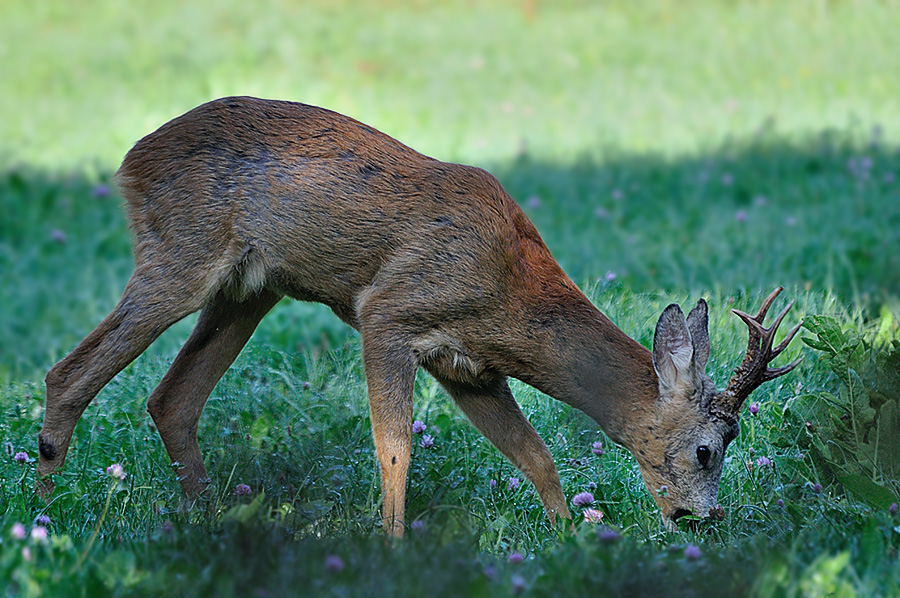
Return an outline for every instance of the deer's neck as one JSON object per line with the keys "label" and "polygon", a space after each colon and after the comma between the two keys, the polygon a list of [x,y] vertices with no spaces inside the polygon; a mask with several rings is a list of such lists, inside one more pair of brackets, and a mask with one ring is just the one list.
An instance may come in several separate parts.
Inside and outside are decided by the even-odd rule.
{"label": "deer's neck", "polygon": [[630,447],[640,421],[647,417],[658,394],[658,384],[650,352],[619,329],[575,288],[571,292],[547,299],[532,308],[529,320],[539,346],[532,351],[532,357],[523,359],[521,374],[515,376],[553,397],[581,410],[594,419],[613,440]]}

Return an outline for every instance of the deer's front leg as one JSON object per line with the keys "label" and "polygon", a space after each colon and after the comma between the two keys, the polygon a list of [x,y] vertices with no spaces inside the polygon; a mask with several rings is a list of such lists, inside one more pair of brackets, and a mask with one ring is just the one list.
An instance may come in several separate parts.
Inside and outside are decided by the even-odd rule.
{"label": "deer's front leg", "polygon": [[381,472],[383,501],[382,506],[383,527],[386,533],[395,537],[402,537],[405,527],[404,520],[406,483],[411,451],[412,401],[416,365],[410,352],[398,347],[397,341],[388,335],[380,336],[375,333],[363,332],[363,353],[375,446]]}
{"label": "deer's front leg", "polygon": [[484,380],[481,384],[461,384],[441,378],[438,373],[438,378],[470,420],[488,440],[504,454],[535,486],[550,522],[554,523],[557,515],[567,519],[572,519],[562,491],[559,475],[547,446],[524,415],[512,394],[505,378],[499,377]]}

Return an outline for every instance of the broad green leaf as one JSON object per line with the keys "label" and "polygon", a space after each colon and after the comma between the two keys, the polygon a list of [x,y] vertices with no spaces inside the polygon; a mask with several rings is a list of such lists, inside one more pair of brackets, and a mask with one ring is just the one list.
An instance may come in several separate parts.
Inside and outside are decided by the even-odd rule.
{"label": "broad green leaf", "polygon": [[802,326],[817,335],[817,339],[810,339],[805,336],[802,340],[813,348],[833,354],[837,354],[846,342],[846,337],[835,319],[827,316],[811,315],[804,318]]}
{"label": "broad green leaf", "polygon": [[879,411],[877,426],[878,463],[884,475],[895,480],[900,480],[900,408],[896,399],[882,405]]}
{"label": "broad green leaf", "polygon": [[898,499],[886,488],[875,483],[867,475],[861,474],[848,474],[836,472],[837,477],[841,484],[858,498],[864,502],[877,509],[886,509]]}

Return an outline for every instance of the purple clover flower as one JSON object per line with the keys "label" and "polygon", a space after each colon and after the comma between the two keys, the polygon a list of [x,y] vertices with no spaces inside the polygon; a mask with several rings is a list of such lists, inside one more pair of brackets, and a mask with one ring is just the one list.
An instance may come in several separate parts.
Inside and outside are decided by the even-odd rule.
{"label": "purple clover flower", "polygon": [[413,531],[420,532],[424,530],[425,524],[424,520],[418,519],[411,523],[410,527]]}
{"label": "purple clover flower", "polygon": [[423,422],[419,420],[415,420],[412,425],[412,432],[415,434],[423,434],[427,427]]}
{"label": "purple clover flower", "polygon": [[235,486],[233,493],[233,495],[238,496],[244,496],[251,495],[252,491],[249,485],[241,483]]}
{"label": "purple clover flower", "polygon": [[38,525],[46,527],[50,524],[50,517],[45,514],[41,514],[36,518],[35,523]]}
{"label": "purple clover flower", "polygon": [[772,463],[771,461],[768,457],[764,456],[760,456],[756,461],[756,465],[759,467],[767,467],[771,465]]}
{"label": "purple clover flower", "polygon": [[422,447],[428,449],[433,447],[434,443],[434,436],[427,434],[423,434],[420,444]]}
{"label": "purple clover flower", "polygon": [[55,242],[63,246],[66,243],[67,239],[65,232],[60,229],[53,229],[50,234],[50,238]]}
{"label": "purple clover flower", "polygon": [[492,478],[492,479],[489,480],[489,486],[491,490],[495,489],[497,486],[497,480]]}
{"label": "purple clover flower", "polygon": [[785,505],[785,503],[783,499],[779,498],[778,500],[777,498],[776,504],[778,507],[783,508]]}
{"label": "purple clover flower", "polygon": [[817,494],[820,494],[823,490],[823,486],[819,483],[815,483],[812,487],[813,492]]}
{"label": "purple clover flower", "polygon": [[684,555],[687,560],[697,560],[702,558],[702,551],[697,546],[690,544],[685,548]]}
{"label": "purple clover flower", "polygon": [[325,558],[324,567],[327,572],[335,574],[340,573],[344,568],[344,564],[342,560],[339,556],[335,555],[330,555]]}
{"label": "purple clover flower", "polygon": [[513,594],[517,595],[523,592],[527,589],[527,582],[520,574],[515,574],[511,576],[510,580],[513,592]]}
{"label": "purple clover flower", "polygon": [[592,443],[591,449],[592,453],[598,456],[603,455],[605,451],[603,445],[601,441],[596,441]]}
{"label": "purple clover flower", "polygon": [[15,453],[14,458],[15,462],[19,464],[25,464],[28,460],[28,453],[20,451]]}
{"label": "purple clover flower", "polygon": [[95,198],[104,198],[110,196],[110,190],[108,186],[104,184],[99,184],[94,187],[92,192]]}
{"label": "purple clover flower", "polygon": [[612,544],[620,540],[621,538],[620,534],[615,530],[609,527],[605,527],[597,532],[597,536],[600,541],[605,544]]}
{"label": "purple clover flower", "polygon": [[759,411],[759,403],[755,402],[754,402],[749,405],[749,411],[751,415],[756,415]]}
{"label": "purple clover flower", "polygon": [[524,562],[524,557],[521,553],[517,552],[512,552],[508,558],[509,563],[514,564],[518,564]]}
{"label": "purple clover flower", "polygon": [[576,506],[588,506],[592,504],[595,500],[593,496],[590,492],[582,492],[575,495],[572,500],[572,504]]}
{"label": "purple clover flower", "polygon": [[898,509],[898,504],[896,503],[892,503],[889,508],[889,513],[893,516],[897,515]]}
{"label": "purple clover flower", "polygon": [[518,489],[520,484],[520,480],[516,477],[510,477],[508,481],[508,489],[514,491]]}

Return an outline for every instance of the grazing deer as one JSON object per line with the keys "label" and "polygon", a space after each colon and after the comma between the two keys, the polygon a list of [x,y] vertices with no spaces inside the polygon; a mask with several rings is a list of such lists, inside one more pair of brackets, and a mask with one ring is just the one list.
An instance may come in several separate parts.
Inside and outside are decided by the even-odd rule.
{"label": "grazing deer", "polygon": [[235,96],[201,105],[143,138],[128,152],[117,174],[133,228],[135,269],[119,304],[77,347],[46,374],[46,412],[39,438],[38,491],[45,496],[54,489],[51,474],[63,465],[76,422],[97,393],[171,324],[202,309],[194,330],[147,403],[186,496],[197,497],[209,483],[197,440],[198,420],[207,398],[267,312],[284,296],[323,303],[361,335],[374,440],[382,478],[384,528],[389,534],[402,535],[407,472],[410,460],[413,387],[416,370],[422,366],[439,381],[472,422],[533,483],[550,519],[570,516],[551,453],[518,407],[506,380],[512,376],[587,413],[615,440],[635,453],[647,487],[669,524],[687,513],[706,515],[715,505],[725,449],[737,434],[739,407],[755,387],[797,366],[768,369],[768,363],[788,345],[798,326],[773,350],[773,336],[786,311],[766,330],[761,322],[780,288],[768,297],[757,316],[736,312],[750,327],[750,348],[724,393],[704,373],[710,350],[706,303],[701,299],[686,319],[677,305],[667,307],[657,323],[652,353],[630,338],[593,306],[554,260],[534,226],[496,180],[482,169],[436,161],[353,119],[318,107]]}

